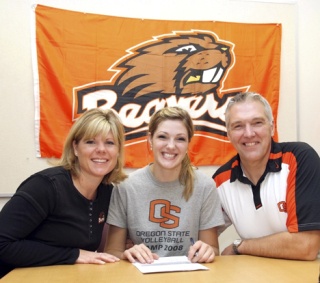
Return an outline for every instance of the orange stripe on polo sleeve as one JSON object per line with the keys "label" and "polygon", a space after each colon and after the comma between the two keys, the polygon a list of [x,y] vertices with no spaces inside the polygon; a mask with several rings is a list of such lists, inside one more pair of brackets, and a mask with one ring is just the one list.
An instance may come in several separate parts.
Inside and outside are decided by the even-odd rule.
{"label": "orange stripe on polo sleeve", "polygon": [[287,180],[287,195],[286,193],[287,210],[288,216],[286,225],[290,233],[291,232],[298,232],[298,221],[296,211],[296,182],[297,166],[297,162],[295,157],[292,153],[288,152],[283,155],[283,163],[291,164],[290,165],[290,173]]}

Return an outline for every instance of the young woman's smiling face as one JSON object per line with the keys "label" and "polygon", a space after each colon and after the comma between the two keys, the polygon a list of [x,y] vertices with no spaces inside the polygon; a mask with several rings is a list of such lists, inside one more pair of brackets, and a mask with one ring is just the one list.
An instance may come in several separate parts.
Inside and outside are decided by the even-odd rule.
{"label": "young woman's smiling face", "polygon": [[187,153],[189,143],[187,130],[184,124],[181,120],[165,120],[160,123],[157,128],[152,137],[149,134],[149,142],[152,148],[154,156],[154,165],[159,169],[167,169],[172,170],[176,172],[180,172],[181,164],[183,159]]}

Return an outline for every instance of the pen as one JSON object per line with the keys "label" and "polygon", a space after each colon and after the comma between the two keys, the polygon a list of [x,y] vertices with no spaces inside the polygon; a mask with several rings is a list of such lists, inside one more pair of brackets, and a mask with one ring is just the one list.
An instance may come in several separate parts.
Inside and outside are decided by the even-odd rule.
{"label": "pen", "polygon": [[[192,247],[194,244],[194,240],[191,236],[190,241]],[[194,256],[198,256],[198,252],[197,251],[194,255]]]}

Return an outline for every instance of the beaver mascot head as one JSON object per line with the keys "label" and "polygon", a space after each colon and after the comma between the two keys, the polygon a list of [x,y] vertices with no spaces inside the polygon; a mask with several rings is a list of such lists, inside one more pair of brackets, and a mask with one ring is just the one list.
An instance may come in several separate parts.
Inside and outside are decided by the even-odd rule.
{"label": "beaver mascot head", "polygon": [[204,95],[213,91],[220,86],[220,83],[227,69],[231,64],[232,59],[230,50],[231,46],[217,42],[211,33],[201,32],[189,32],[187,33],[176,33],[155,38],[156,40],[142,44],[129,50],[131,55],[114,67],[121,70],[120,75],[115,83],[118,95],[124,96],[128,95],[132,98],[136,99],[142,96],[151,94],[164,96],[173,94],[177,96]]}

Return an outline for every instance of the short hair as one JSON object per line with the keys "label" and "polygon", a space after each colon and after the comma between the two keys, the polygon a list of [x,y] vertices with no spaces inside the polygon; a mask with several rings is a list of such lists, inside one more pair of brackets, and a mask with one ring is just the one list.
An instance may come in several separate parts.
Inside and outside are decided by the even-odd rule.
{"label": "short hair", "polygon": [[95,108],[87,111],[78,118],[71,128],[67,136],[65,141],[62,155],[58,163],[58,165],[62,166],[76,176],[79,176],[80,170],[78,159],[75,155],[73,147],[73,142],[78,143],[83,139],[89,139],[101,134],[107,136],[108,133],[111,132],[118,147],[119,153],[117,159],[117,163],[114,169],[105,176],[103,180],[104,183],[117,183],[125,179],[127,175],[125,173],[123,168],[124,166],[124,128],[118,115],[111,109],[104,110],[97,108]]}
{"label": "short hair", "polygon": [[[187,111],[177,106],[171,107],[165,107],[155,112],[152,116],[149,123],[149,133],[152,138],[158,127],[161,122],[168,120],[178,120],[182,122],[187,130],[188,139],[189,144],[194,134],[194,127],[193,122],[191,117]],[[182,162],[181,170],[179,176],[179,180],[181,184],[185,186],[184,193],[183,191],[183,196],[187,201],[193,193],[194,179],[194,168],[187,153]]]}
{"label": "short hair", "polygon": [[260,102],[264,107],[264,111],[267,118],[271,124],[274,120],[271,107],[268,101],[262,96],[258,93],[254,92],[242,92],[237,94],[229,101],[229,102],[226,108],[225,115],[225,120],[226,126],[228,129],[229,123],[229,116],[230,110],[234,105],[248,101],[255,102]]}

